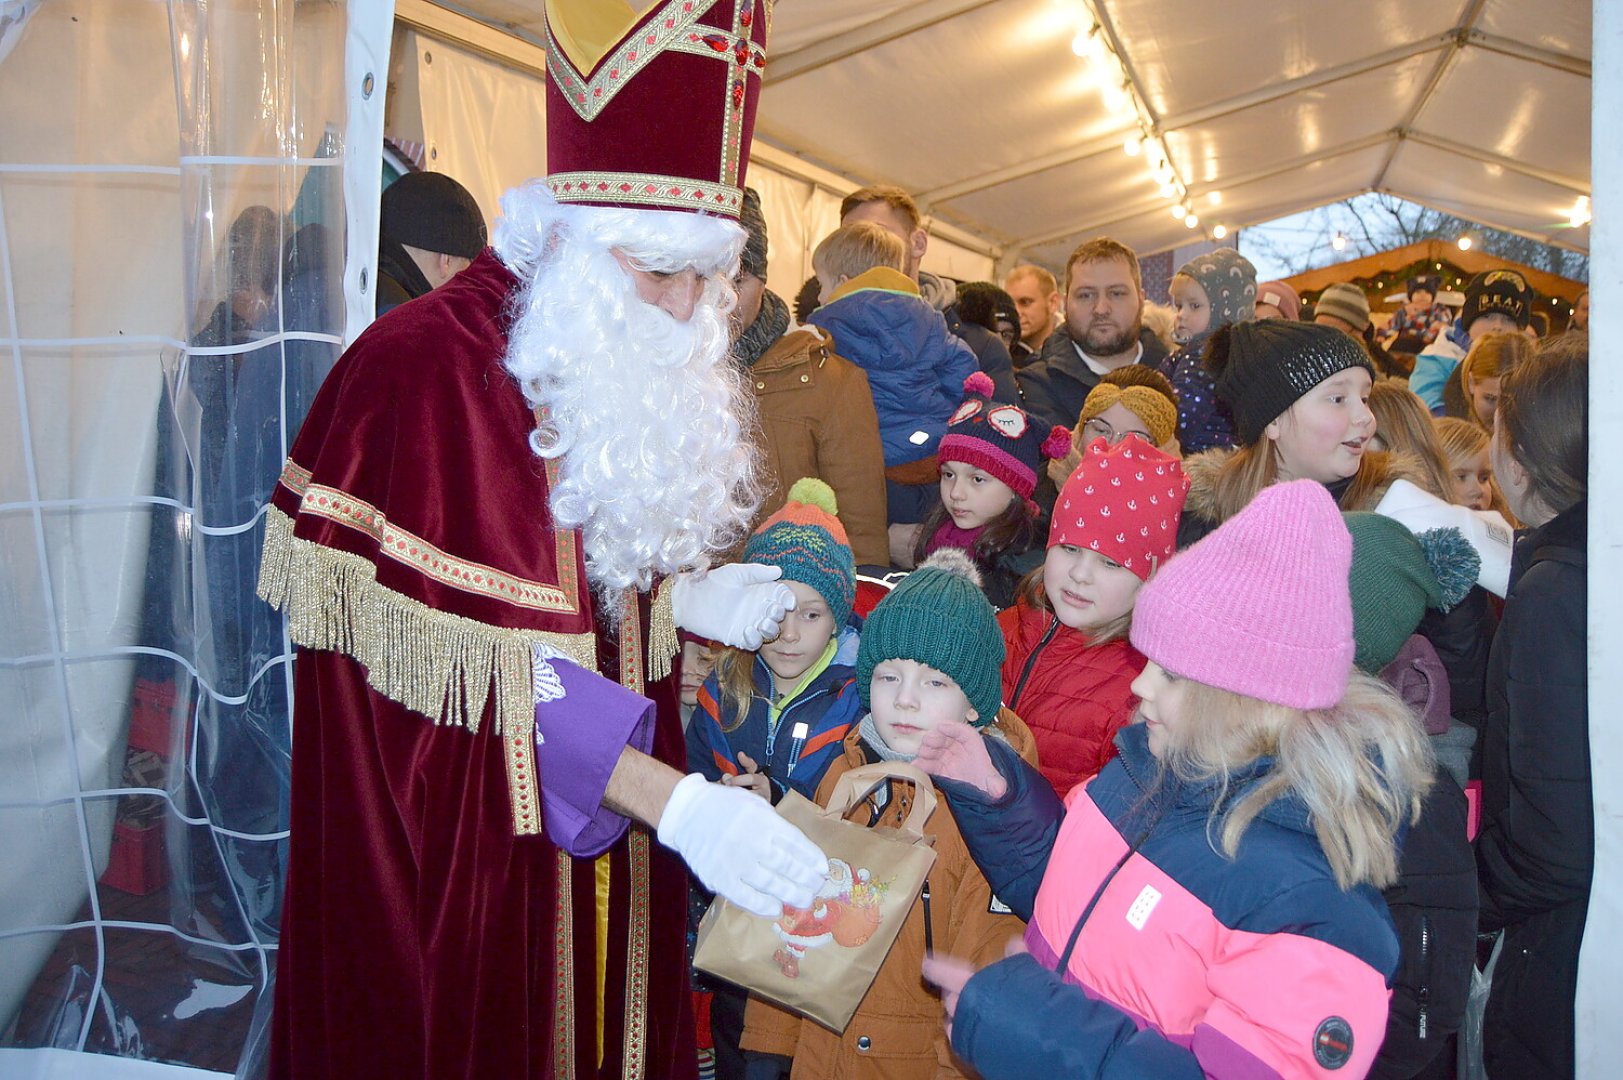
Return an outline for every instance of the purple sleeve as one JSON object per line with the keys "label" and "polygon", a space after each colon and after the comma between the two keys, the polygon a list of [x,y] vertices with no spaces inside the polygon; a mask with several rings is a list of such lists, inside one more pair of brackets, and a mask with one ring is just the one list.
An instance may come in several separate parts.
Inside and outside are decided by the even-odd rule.
{"label": "purple sleeve", "polygon": [[549,699],[536,703],[537,758],[546,833],[553,843],[573,857],[593,857],[604,851],[623,835],[629,820],[602,805],[611,774],[626,746],[647,753],[652,751],[655,703],[612,681],[561,659],[545,660],[557,676]]}

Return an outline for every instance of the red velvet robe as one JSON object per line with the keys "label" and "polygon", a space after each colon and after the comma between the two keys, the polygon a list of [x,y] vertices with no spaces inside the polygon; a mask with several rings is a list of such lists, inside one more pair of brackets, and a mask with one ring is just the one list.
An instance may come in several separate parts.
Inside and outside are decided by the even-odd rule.
{"label": "red velvet robe", "polygon": [[597,860],[571,858],[543,834],[535,781],[549,794],[547,770],[561,776],[558,757],[534,756],[526,683],[513,683],[531,640],[545,640],[656,702],[653,754],[680,768],[684,759],[675,680],[649,651],[650,608],[641,596],[626,657],[596,619],[576,535],[550,528],[546,470],[526,444],[535,418],[502,364],[515,279],[489,251],[451,282],[375,323],[342,358],[314,403],[273,500],[260,593],[289,609],[291,633],[301,646],[296,665],[290,864],[276,983],[271,1075],[290,1078],[693,1077],[697,1066],[685,952],[686,871],[636,825],[611,846],[602,1064],[598,1064]]}

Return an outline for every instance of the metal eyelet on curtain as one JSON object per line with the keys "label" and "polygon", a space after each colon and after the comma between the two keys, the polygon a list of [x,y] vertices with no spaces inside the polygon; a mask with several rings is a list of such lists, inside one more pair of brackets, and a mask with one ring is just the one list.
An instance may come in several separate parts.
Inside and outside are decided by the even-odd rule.
{"label": "metal eyelet on curtain", "polygon": [[362,294],[368,293],[368,274],[367,270],[364,266],[360,271],[359,280],[359,289]]}
{"label": "metal eyelet on curtain", "polygon": [[375,85],[375,81],[373,73],[367,72],[363,78],[361,87],[363,99],[369,99],[373,92]]}

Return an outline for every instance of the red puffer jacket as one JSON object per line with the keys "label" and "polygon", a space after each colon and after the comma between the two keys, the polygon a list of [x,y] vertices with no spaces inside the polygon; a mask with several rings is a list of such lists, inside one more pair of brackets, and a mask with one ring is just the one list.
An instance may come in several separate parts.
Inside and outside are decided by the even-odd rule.
{"label": "red puffer jacket", "polygon": [[1145,665],[1145,659],[1125,638],[1091,646],[1082,632],[1063,626],[1052,613],[1022,601],[1000,613],[998,619],[1007,651],[1001,671],[1004,703],[1027,723],[1035,740],[1040,771],[1062,798],[1077,784],[1097,773],[1116,753],[1113,735],[1132,718],[1137,702],[1129,687]]}

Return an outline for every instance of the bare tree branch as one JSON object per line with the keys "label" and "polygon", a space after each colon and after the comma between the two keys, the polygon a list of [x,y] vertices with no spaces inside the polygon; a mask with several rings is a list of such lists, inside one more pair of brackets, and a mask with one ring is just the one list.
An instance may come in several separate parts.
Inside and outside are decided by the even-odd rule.
{"label": "bare tree branch", "polygon": [[[1267,225],[1244,231],[1247,247],[1288,267],[1293,274],[1431,239],[1453,241],[1470,234],[1481,251],[1574,280],[1588,281],[1589,259],[1584,255],[1482,225],[1383,193],[1373,193],[1321,207],[1300,216],[1300,223],[1287,232],[1271,233]],[[1347,235],[1346,249],[1336,252],[1331,241],[1337,231]]]}

